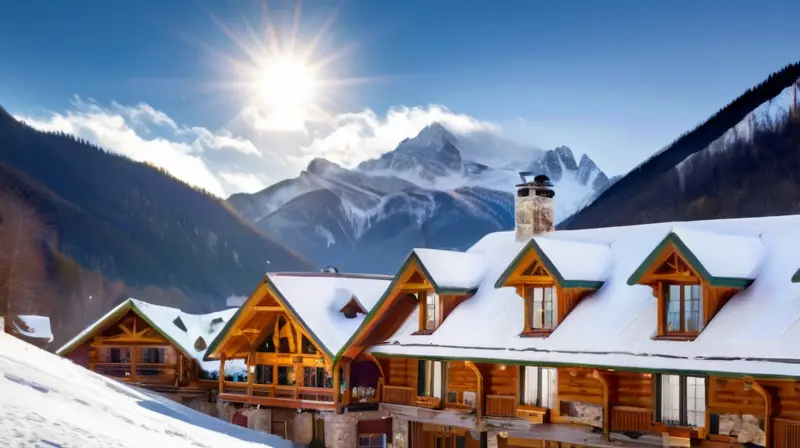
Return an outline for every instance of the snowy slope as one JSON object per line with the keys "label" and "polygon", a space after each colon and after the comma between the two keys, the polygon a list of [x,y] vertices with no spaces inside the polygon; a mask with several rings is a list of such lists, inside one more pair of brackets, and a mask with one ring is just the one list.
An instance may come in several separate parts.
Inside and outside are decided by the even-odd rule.
{"label": "snowy slope", "polygon": [[167,399],[127,386],[84,369],[68,361],[4,334],[0,333],[0,446],[5,448],[30,447],[95,448],[184,447],[201,448],[224,447],[228,448],[263,447],[287,448],[293,445],[278,437],[245,429],[195,411]]}
{"label": "snowy slope", "polygon": [[[421,130],[418,135],[400,142],[396,149],[349,169],[323,159],[314,159],[297,178],[283,181],[252,195],[239,194],[228,199],[231,205],[268,235],[291,247],[319,266],[333,265],[345,271],[393,274],[413,247],[464,250],[487,233],[513,228],[513,193],[521,170],[548,175],[554,183],[557,196],[555,215],[557,220],[568,216],[608,186],[609,179],[588,156],[584,155],[577,162],[572,150],[563,146],[548,151],[511,144],[491,135],[473,136],[455,135],[439,124],[432,124]],[[509,158],[486,158],[486,147]]]}

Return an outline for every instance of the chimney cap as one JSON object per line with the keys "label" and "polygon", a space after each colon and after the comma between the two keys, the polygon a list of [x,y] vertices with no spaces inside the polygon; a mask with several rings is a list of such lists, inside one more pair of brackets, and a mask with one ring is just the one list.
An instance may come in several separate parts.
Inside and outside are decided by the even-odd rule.
{"label": "chimney cap", "polygon": [[554,186],[553,185],[548,176],[541,174],[534,177],[533,181],[529,181],[527,177],[534,176],[535,173],[524,171],[526,172],[519,172],[520,179],[522,180],[522,183],[517,185],[517,187],[525,186],[540,187],[545,187],[549,188]]}

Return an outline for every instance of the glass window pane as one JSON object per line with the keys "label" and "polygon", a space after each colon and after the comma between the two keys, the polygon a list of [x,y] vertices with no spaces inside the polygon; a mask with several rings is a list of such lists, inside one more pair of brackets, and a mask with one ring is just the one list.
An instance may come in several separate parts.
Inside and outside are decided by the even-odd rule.
{"label": "glass window pane", "polygon": [[700,331],[702,326],[702,306],[701,289],[700,285],[688,285],[684,287],[684,296],[686,301],[685,306],[685,315],[686,331]]}
{"label": "glass window pane", "polygon": [[666,331],[671,332],[677,332],[681,331],[681,316],[680,312],[681,290],[680,285],[670,285],[665,291],[667,295],[665,299],[667,306],[667,312]]}
{"label": "glass window pane", "polygon": [[666,425],[676,426],[680,425],[680,377],[677,375],[660,375],[660,397],[661,401],[660,414],[660,421]]}
{"label": "glass window pane", "polygon": [[526,366],[524,371],[525,379],[524,384],[525,384],[523,393],[524,395],[524,404],[532,406],[537,406],[538,389],[539,379],[539,368],[531,366]]}
{"label": "glass window pane", "polygon": [[557,370],[553,368],[541,368],[541,397],[539,406],[552,409],[555,403],[555,395],[557,391]]}
{"label": "glass window pane", "polygon": [[545,317],[544,328],[552,329],[555,328],[555,299],[556,291],[555,287],[544,288],[544,294],[545,304],[544,315]]}
{"label": "glass window pane", "polygon": [[433,372],[432,370],[433,377],[432,386],[433,384],[432,397],[442,398],[442,372],[443,366],[442,362],[434,361],[433,364]]}
{"label": "glass window pane", "polygon": [[686,405],[687,411],[687,424],[694,427],[705,427],[705,411],[706,407],[705,386],[705,378],[695,377],[687,377]]}
{"label": "glass window pane", "polygon": [[544,300],[544,288],[537,287],[532,289],[533,293],[532,304],[533,302],[532,311],[533,315],[531,320],[532,324],[532,328],[536,328],[539,329],[543,328],[544,322],[543,323]]}

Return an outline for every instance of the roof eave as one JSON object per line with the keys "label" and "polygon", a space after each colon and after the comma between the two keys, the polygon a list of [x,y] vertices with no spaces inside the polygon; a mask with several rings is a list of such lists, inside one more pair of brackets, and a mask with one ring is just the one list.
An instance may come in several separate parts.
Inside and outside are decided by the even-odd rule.
{"label": "roof eave", "polygon": [[578,288],[599,289],[604,283],[604,281],[590,280],[566,280],[547,255],[532,237],[519,252],[508,267],[504,271],[495,283],[495,288],[500,288],[505,286],[510,276],[519,266],[524,259],[529,250],[535,251],[540,261],[544,264],[546,269],[553,275],[555,281],[559,287],[566,288]]}
{"label": "roof eave", "polygon": [[685,243],[680,238],[675,232],[671,231],[650,253],[647,257],[630,276],[627,282],[630,286],[640,284],[647,271],[653,264],[667,246],[671,243],[686,260],[692,268],[696,270],[699,276],[712,286],[721,287],[746,288],[755,280],[751,278],[727,277],[720,277],[711,275],[708,271]]}
{"label": "roof eave", "polygon": [[675,374],[694,376],[708,376],[734,378],[744,376],[749,376],[758,379],[773,379],[780,378],[800,380],[800,376],[776,374],[758,374],[705,370],[658,369],[633,367],[608,364],[601,364],[566,362],[521,361],[512,359],[452,356],[421,356],[417,354],[394,354],[377,352],[372,354],[382,357],[409,358],[417,358],[441,361],[471,361],[477,363],[551,367],[568,367],[626,371],[631,372]]}

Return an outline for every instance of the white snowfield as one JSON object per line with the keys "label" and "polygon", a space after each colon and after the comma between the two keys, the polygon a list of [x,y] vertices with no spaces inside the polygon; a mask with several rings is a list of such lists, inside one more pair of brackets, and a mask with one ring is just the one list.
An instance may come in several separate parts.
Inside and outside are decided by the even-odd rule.
{"label": "white snowfield", "polygon": [[288,448],[294,445],[276,436],[248,430],[195,411],[162,397],[108,379],[10,336],[0,333],[0,447],[7,448],[160,448],[203,447],[248,448],[262,447]]}

